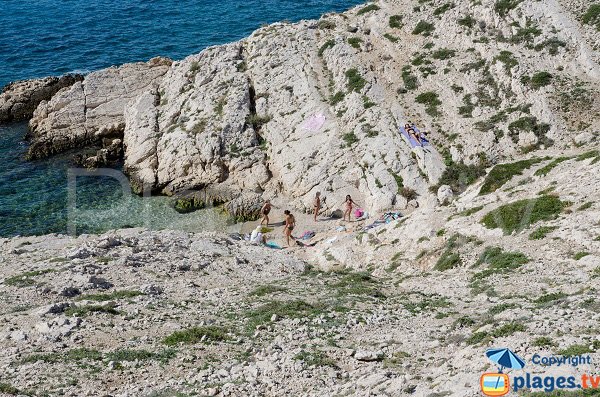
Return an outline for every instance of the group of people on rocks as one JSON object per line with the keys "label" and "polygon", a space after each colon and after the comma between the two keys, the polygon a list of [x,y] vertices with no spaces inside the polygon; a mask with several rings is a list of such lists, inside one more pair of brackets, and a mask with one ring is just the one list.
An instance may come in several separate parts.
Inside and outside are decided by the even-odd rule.
{"label": "group of people on rocks", "polygon": [[[283,227],[284,226],[283,234],[286,238],[287,246],[290,247],[290,240],[293,240],[292,232],[296,226],[296,219],[292,213],[288,210],[283,211],[284,217]],[[260,212],[262,219],[259,227],[265,225],[268,227],[270,222],[269,215],[272,209],[275,208],[269,200],[266,200],[261,208]],[[350,221],[353,207],[359,205],[351,199],[353,198],[348,194],[342,204],[344,207],[343,220]],[[317,222],[317,217],[320,213],[323,205],[325,201],[320,192],[316,192],[313,202],[313,207],[312,212],[314,221]]]}

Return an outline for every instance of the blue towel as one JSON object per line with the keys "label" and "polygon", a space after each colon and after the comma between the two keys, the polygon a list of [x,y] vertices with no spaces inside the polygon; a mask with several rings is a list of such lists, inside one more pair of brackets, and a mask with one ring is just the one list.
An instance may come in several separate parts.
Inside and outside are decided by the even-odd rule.
{"label": "blue towel", "polygon": [[[401,133],[404,137],[410,143],[411,147],[416,147],[420,146],[418,142],[404,129],[404,126],[400,126],[399,129]],[[430,146],[429,142],[425,137],[418,129],[417,127],[413,125],[412,127],[415,131],[420,137],[423,143],[423,146]]]}

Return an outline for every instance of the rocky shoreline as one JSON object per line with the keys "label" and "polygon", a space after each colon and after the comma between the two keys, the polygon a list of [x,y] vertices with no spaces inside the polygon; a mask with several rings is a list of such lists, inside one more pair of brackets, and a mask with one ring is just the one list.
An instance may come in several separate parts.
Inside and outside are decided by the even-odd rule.
{"label": "rocky shoreline", "polygon": [[[98,235],[0,238],[0,350],[0,393],[11,395],[120,396],[478,396],[480,374],[497,369],[485,358],[485,349],[506,345],[528,360],[528,371],[538,374],[593,373],[596,368],[545,368],[529,364],[532,354],[558,355],[587,354],[599,360],[597,281],[600,276],[600,143],[600,57],[597,46],[600,32],[582,16],[589,5],[579,0],[455,3],[381,0],[315,21],[272,24],[235,43],[212,47],[178,62],[162,58],[65,78],[63,88],[49,95],[60,79],[11,84],[0,96],[0,109],[12,120],[30,114],[30,158],[40,158],[76,148],[86,151],[79,161],[93,167],[121,156],[134,188],[174,196],[181,213],[219,203],[240,222],[255,218],[264,198],[299,212],[310,210],[315,192],[323,192],[331,211],[350,193],[370,216],[349,223],[323,216],[317,223],[302,215],[295,236],[312,229],[316,235],[285,251],[251,244],[235,235],[125,229]],[[413,147],[397,130],[411,120],[428,133],[429,146]],[[279,225],[268,238],[281,243]]]}

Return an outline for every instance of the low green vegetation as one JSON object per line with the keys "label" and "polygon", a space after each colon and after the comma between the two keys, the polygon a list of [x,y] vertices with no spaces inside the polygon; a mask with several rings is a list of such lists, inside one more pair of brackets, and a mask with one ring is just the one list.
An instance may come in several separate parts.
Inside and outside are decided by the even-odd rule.
{"label": "low green vegetation", "polygon": [[481,206],[477,206],[469,209],[467,209],[459,213],[458,215],[461,216],[465,217],[470,216],[478,212],[483,209],[484,206],[482,204]]}
{"label": "low green vegetation", "polygon": [[31,395],[9,384],[5,383],[0,383],[0,393],[4,394],[17,396],[20,395]]}
{"label": "low green vegetation", "polygon": [[413,73],[412,75],[411,67],[409,66],[405,66],[402,70],[402,75],[401,75],[404,83],[404,87],[407,91],[411,91],[416,89],[417,87],[418,89],[418,78]]}
{"label": "low green vegetation", "polygon": [[572,157],[560,157],[555,159],[543,167],[537,170],[534,175],[539,176],[544,176],[546,175],[553,169],[561,163],[568,160],[572,159]]}
{"label": "low green vegetation", "polygon": [[99,313],[103,313],[113,315],[117,315],[122,313],[116,309],[116,305],[114,302],[110,302],[102,305],[94,305],[74,306],[67,308],[64,312],[66,316],[70,316],[83,317],[93,314]]}
{"label": "low green vegetation", "polygon": [[336,290],[338,296],[347,296],[352,295],[369,296],[375,298],[385,298],[385,296],[378,288],[379,284],[368,272],[350,272],[345,274],[335,283],[331,286]]}
{"label": "low green vegetation", "polygon": [[402,27],[402,16],[400,15],[393,15],[389,17],[389,24],[390,28],[398,29]]}
{"label": "low green vegetation", "polygon": [[309,351],[303,350],[294,356],[295,360],[303,361],[307,366],[323,367],[327,366],[336,368],[337,366],[334,360],[327,356],[324,352],[316,350],[314,351]]}
{"label": "low green vegetation", "polygon": [[287,288],[270,284],[266,285],[263,285],[256,288],[252,291],[250,292],[249,296],[261,297],[269,295],[272,295],[279,292],[286,292]]}
{"label": "low green vegetation", "polygon": [[586,256],[590,255],[590,253],[585,251],[581,251],[574,254],[573,257],[575,260],[579,260]]}
{"label": "low green vegetation", "polygon": [[349,147],[353,145],[353,144],[358,142],[359,141],[356,135],[352,132],[351,132],[343,135],[342,138],[348,148]]}
{"label": "low green vegetation", "polygon": [[597,350],[593,346],[581,344],[574,344],[557,352],[558,355],[569,357],[570,356],[575,356],[593,353]]}
{"label": "low green vegetation", "polygon": [[398,42],[399,40],[399,38],[388,33],[384,33],[386,34],[382,35],[390,41],[394,43]]}
{"label": "low green vegetation", "polygon": [[334,29],[336,26],[335,22],[326,19],[322,19],[324,20],[320,20],[317,24],[317,27],[320,29]]}
{"label": "low green vegetation", "polygon": [[471,29],[472,28],[475,26],[476,20],[470,15],[466,15],[466,16],[457,20],[457,23],[461,26],[463,26]]}
{"label": "low green vegetation", "polygon": [[416,102],[425,105],[427,114],[434,117],[439,115],[438,106],[442,104],[437,93],[432,91],[427,91],[429,92],[424,92],[418,95],[415,99]]}
{"label": "low green vegetation", "polygon": [[494,306],[489,309],[488,312],[491,316],[493,316],[503,312],[509,309],[516,308],[517,306],[516,304],[512,303],[503,303]]}
{"label": "low green vegetation", "polygon": [[39,276],[58,271],[55,269],[45,269],[43,270],[38,270],[25,272],[14,276],[9,277],[4,280],[4,284],[8,286],[22,287],[26,287],[30,286],[37,285],[37,281],[33,278]]}
{"label": "low green vegetation", "polygon": [[558,228],[559,227],[553,226],[541,226],[529,234],[529,240],[539,240],[544,238],[550,233]]}
{"label": "low green vegetation", "polygon": [[531,199],[525,199],[521,200],[501,206],[485,215],[482,219],[481,223],[488,228],[501,228],[505,234],[522,231],[531,225],[539,221],[551,220],[557,218],[567,204],[561,201],[558,197],[547,195]]}
{"label": "low green vegetation", "polygon": [[505,17],[508,13],[510,11],[516,8],[523,0],[497,0],[494,6],[494,9],[500,16]]}
{"label": "low green vegetation", "polygon": [[370,4],[360,9],[357,13],[357,15],[362,15],[370,12],[375,11],[380,9],[380,7],[375,4]]}
{"label": "low green vegetation", "polygon": [[530,84],[532,88],[537,89],[544,87],[552,83],[553,76],[552,74],[546,71],[541,71],[536,73],[531,77]]}
{"label": "low green vegetation", "polygon": [[196,327],[174,332],[163,339],[163,344],[170,346],[174,346],[180,344],[195,344],[200,342],[211,343],[227,341],[229,338],[227,329],[219,326],[202,326],[200,327]]}
{"label": "low green vegetation", "polygon": [[531,159],[523,160],[512,163],[499,164],[493,167],[492,169],[486,177],[479,193],[481,195],[491,193],[499,189],[507,182],[517,175],[522,175],[523,171],[538,163],[543,160],[537,158],[533,158]]}
{"label": "low green vegetation", "polygon": [[327,307],[321,303],[312,304],[302,300],[293,300],[291,301],[271,301],[258,307],[257,308],[246,313],[246,327],[248,332],[253,332],[259,326],[263,324],[270,323],[273,316],[274,315],[284,318],[290,318],[290,319],[306,317],[314,317],[322,314]]}
{"label": "low green vegetation", "polygon": [[555,344],[550,337],[538,337],[532,342],[532,346],[537,347],[550,347],[555,346]]}
{"label": "low green vegetation", "polygon": [[518,142],[519,132],[534,132],[534,134],[538,139],[538,144],[545,144],[549,146],[552,146],[552,141],[544,136],[550,129],[550,125],[545,123],[538,123],[537,117],[530,116],[526,116],[520,118],[513,122],[509,124],[508,128],[509,130],[511,139],[516,143]]}
{"label": "low green vegetation", "polygon": [[417,35],[422,34],[420,35],[429,36],[435,29],[434,25],[428,22],[421,20],[417,23],[417,24],[412,32],[412,34]]}
{"label": "low green vegetation", "polygon": [[447,48],[442,48],[433,52],[432,57],[435,59],[441,60],[445,60],[454,57],[456,53],[456,50],[452,50]]}
{"label": "low green vegetation", "polygon": [[119,291],[115,291],[111,293],[95,294],[89,294],[81,295],[76,298],[79,300],[86,300],[102,302],[109,301],[131,298],[138,296],[143,295],[143,293],[139,291],[133,290],[121,290]]}
{"label": "low green vegetation", "polygon": [[540,306],[545,306],[547,305],[556,303],[556,302],[564,299],[569,296],[568,295],[561,292],[557,293],[553,293],[545,294],[534,300],[534,303]]}
{"label": "low green vegetation", "polygon": [[403,302],[404,308],[412,314],[418,314],[426,312],[434,312],[440,309],[445,309],[453,305],[446,297],[444,297],[434,294],[432,295],[422,295],[420,300],[416,301],[406,297],[407,301]]}
{"label": "low green vegetation", "polygon": [[550,55],[557,55],[560,48],[564,48],[567,47],[567,43],[561,40],[557,37],[552,37],[536,45],[534,48],[537,52],[546,49]]}
{"label": "low green vegetation", "polygon": [[488,264],[488,268],[473,275],[472,279],[474,281],[483,279],[495,274],[502,274],[516,269],[529,262],[529,258],[520,252],[513,251],[505,252],[499,247],[487,247],[482,254],[477,263],[479,265],[484,264]]}
{"label": "low green vegetation", "polygon": [[488,341],[494,338],[504,337],[512,335],[517,332],[522,332],[526,331],[526,327],[522,323],[518,322],[509,322],[493,329],[493,331],[489,332],[476,332],[471,335],[467,340],[467,344],[472,345],[478,344],[483,342]]}
{"label": "low green vegetation", "polygon": [[593,202],[587,202],[581,205],[581,206],[576,209],[579,211],[584,211],[592,207],[593,206]]}
{"label": "low green vegetation", "polygon": [[330,104],[333,106],[337,105],[339,103],[344,100],[345,96],[345,93],[341,91],[339,91],[332,96],[331,96],[330,100]]}
{"label": "low green vegetation", "polygon": [[269,115],[264,115],[252,114],[247,117],[247,123],[252,125],[255,129],[259,129],[265,124],[271,121],[272,117]]}
{"label": "low green vegetation", "polygon": [[19,361],[19,364],[23,364],[39,362],[43,362],[52,364],[57,363],[71,363],[69,362],[79,363],[87,361],[114,361],[119,362],[130,361],[156,361],[164,363],[175,357],[178,351],[172,349],[164,349],[157,352],[153,352],[146,350],[122,349],[109,352],[103,353],[95,349],[81,348],[77,348],[62,352],[44,353],[38,353],[27,356]]}
{"label": "low green vegetation", "polygon": [[583,161],[589,159],[594,158],[594,161],[591,163],[593,164],[598,161],[599,161],[600,157],[600,151],[598,150],[593,150],[584,153],[576,157],[577,162],[578,161]]}
{"label": "low green vegetation", "polygon": [[596,4],[591,4],[587,10],[584,14],[582,18],[582,22],[589,25],[596,26],[597,31],[600,31],[600,3],[594,3]]}
{"label": "low green vegetation", "polygon": [[519,63],[518,61],[510,51],[502,50],[500,54],[494,57],[494,62],[498,61],[502,63],[504,67],[505,72],[509,75],[513,74],[512,73],[511,71],[513,67],[517,66]]}
{"label": "low green vegetation", "polygon": [[435,264],[434,269],[439,271],[443,271],[454,268],[460,265],[462,262],[459,254],[452,251],[452,250],[448,249],[443,253]]}
{"label": "low green vegetation", "polygon": [[449,185],[455,193],[462,193],[470,185],[477,181],[481,176],[485,175],[485,170],[483,167],[475,165],[469,165],[462,163],[449,162],[451,163],[447,166],[439,180],[438,184],[431,189],[435,191],[442,185]]}
{"label": "low green vegetation", "polygon": [[332,48],[335,46],[335,41],[332,39],[331,39],[327,41],[319,48],[318,53],[319,56],[322,57],[324,53],[327,49]]}
{"label": "low green vegetation", "polygon": [[359,92],[364,88],[367,82],[363,78],[357,69],[353,68],[346,71],[345,75],[347,79],[347,87],[350,92],[354,91]]}
{"label": "low green vegetation", "polygon": [[363,41],[361,38],[357,37],[351,37],[346,41],[354,48],[359,49]]}

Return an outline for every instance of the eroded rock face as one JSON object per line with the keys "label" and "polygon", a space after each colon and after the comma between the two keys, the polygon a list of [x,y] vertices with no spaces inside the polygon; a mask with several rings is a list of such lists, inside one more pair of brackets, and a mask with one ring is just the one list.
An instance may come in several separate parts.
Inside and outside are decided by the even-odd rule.
{"label": "eroded rock face", "polygon": [[42,101],[36,109],[30,122],[30,136],[32,143],[28,152],[28,158],[33,159],[44,157],[70,149],[96,144],[101,138],[122,135],[124,127],[124,113],[126,104],[142,92],[156,84],[157,80],[165,74],[171,64],[170,60],[163,58],[155,58],[145,63],[133,63],[101,70],[87,75],[83,81],[78,81],[67,89],[59,92],[48,101]]}
{"label": "eroded rock face", "polygon": [[35,110],[40,103],[45,100],[50,100],[59,90],[72,85],[76,82],[83,80],[83,76],[78,74],[73,75],[67,75],[60,77],[48,77],[40,79],[13,82],[4,87],[0,96],[0,123],[25,120],[31,118]]}
{"label": "eroded rock face", "polygon": [[[218,186],[234,198],[244,193],[243,204],[283,195],[292,207],[310,209],[317,190],[337,205],[348,193],[369,212],[405,208],[406,200],[399,194],[403,187],[416,191],[418,197],[409,207],[438,205],[437,197],[428,190],[437,183],[449,162],[475,164],[483,158],[494,164],[532,150],[569,147],[574,130],[587,142],[595,141],[599,125],[593,115],[600,111],[597,84],[600,69],[587,26],[580,30],[568,7],[559,2],[544,3],[525,1],[505,15],[498,15],[491,0],[484,0],[478,5],[462,2],[438,15],[429,9],[417,10],[414,18],[390,25],[411,3],[380,1],[378,8],[361,13],[354,9],[341,15],[327,14],[320,22],[278,23],[260,29],[240,42],[212,47],[175,63],[161,59],[98,71],[39,105],[30,124],[34,140],[29,155],[34,159],[71,148],[98,144],[103,138],[123,140],[125,168],[138,192],[144,187],[170,195]],[[412,122],[428,133],[429,146],[413,148],[397,127]],[[429,21],[434,34],[422,35],[414,31],[418,20]],[[89,162],[96,165],[105,157],[101,152]],[[523,37],[535,25],[536,37]],[[560,23],[565,32],[557,32],[552,23]],[[507,52],[505,42],[514,47]]]}

